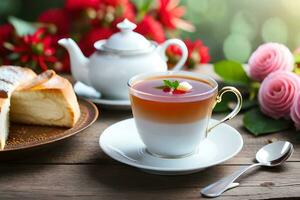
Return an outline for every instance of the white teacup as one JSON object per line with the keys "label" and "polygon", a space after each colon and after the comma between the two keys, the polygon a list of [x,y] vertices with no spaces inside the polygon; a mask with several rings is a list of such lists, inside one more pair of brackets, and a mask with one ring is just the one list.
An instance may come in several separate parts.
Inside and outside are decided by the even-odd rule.
{"label": "white teacup", "polygon": [[[240,111],[242,102],[242,97],[239,91],[233,87],[224,87],[218,93],[218,85],[216,81],[210,77],[206,75],[191,72],[177,71],[168,71],[166,72],[160,72],[143,74],[135,76],[129,80],[128,85],[133,114],[138,132],[149,153],[160,157],[175,158],[189,155],[194,152],[210,130],[220,124],[234,117]],[[208,85],[209,89],[206,92],[196,91],[191,95],[177,95],[176,98],[164,95],[160,95],[135,87],[135,84],[152,79],[159,79],[165,79],[179,77],[188,80],[199,80]],[[237,104],[234,110],[223,119],[211,127],[207,127],[215,104],[221,102],[222,95],[227,92],[233,92],[237,98]]]}

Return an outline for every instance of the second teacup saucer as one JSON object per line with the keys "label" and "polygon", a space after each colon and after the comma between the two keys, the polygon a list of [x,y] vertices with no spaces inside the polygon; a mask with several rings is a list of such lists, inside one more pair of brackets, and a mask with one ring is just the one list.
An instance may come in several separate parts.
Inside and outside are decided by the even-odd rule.
{"label": "second teacup saucer", "polygon": [[101,97],[101,94],[92,87],[88,86],[81,82],[76,82],[74,85],[74,90],[77,95],[87,99],[91,101],[96,104],[101,105],[101,108],[104,108],[112,110],[130,110],[131,108],[130,100],[112,99],[105,99]]}
{"label": "second teacup saucer", "polygon": [[[154,156],[148,153],[138,134],[133,118],[121,121],[112,125],[105,130],[100,137],[99,144],[105,153],[112,158],[118,161],[138,168],[149,173],[165,175],[172,175],[187,174],[196,172],[211,166],[213,166],[223,162],[235,156],[241,149],[243,145],[243,141],[241,136],[236,129],[226,124],[222,124],[212,130],[212,132],[208,135],[207,139],[203,140],[196,152],[189,156],[181,158],[169,159]],[[215,123],[218,121],[212,119],[209,123]]]}

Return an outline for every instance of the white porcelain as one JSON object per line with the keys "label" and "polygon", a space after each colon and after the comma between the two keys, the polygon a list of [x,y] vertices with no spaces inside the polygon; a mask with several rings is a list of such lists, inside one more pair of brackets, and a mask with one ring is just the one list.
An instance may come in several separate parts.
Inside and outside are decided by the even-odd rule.
{"label": "white porcelain", "polygon": [[76,82],[74,85],[74,89],[75,93],[79,96],[87,99],[91,101],[96,104],[100,105],[101,107],[102,108],[112,110],[131,110],[131,105],[129,100],[108,99],[104,99],[101,97],[101,93],[100,93],[93,88],[84,84],[85,83],[80,82]]}
{"label": "white porcelain", "polygon": [[208,124],[209,118],[204,118],[196,122],[190,123],[175,124],[163,123],[156,122],[135,117],[135,121],[137,128],[139,134],[143,142],[147,147],[148,151],[154,154],[159,155],[165,157],[181,157],[193,153],[197,147],[200,142],[205,139],[206,133],[206,128]]}
{"label": "white porcelain", "polygon": [[182,50],[182,57],[173,69],[177,70],[181,69],[187,58],[188,52],[186,45],[180,39],[170,39],[159,45],[153,41],[149,41],[143,36],[133,31],[133,30],[137,26],[126,19],[117,25],[121,32],[112,35],[109,39],[97,41],[93,46],[98,50],[88,58],[85,57],[75,42],[70,38],[61,39],[58,43],[67,49],[70,55],[71,65],[71,72],[75,79],[95,88],[98,91],[107,99],[128,99],[127,85],[127,81],[133,76],[140,73],[151,72],[167,71],[167,59],[165,53],[166,50],[169,45],[176,45]]}
{"label": "white porcelain", "polygon": [[[138,132],[143,142],[151,153],[165,157],[181,157],[193,153],[201,141],[203,141],[213,128],[219,124],[217,124],[210,127],[208,123],[214,107],[217,103],[221,102],[223,93],[228,92],[233,92],[237,97],[237,103],[235,109],[220,122],[221,123],[230,119],[237,115],[241,107],[242,101],[242,97],[238,90],[232,87],[224,87],[218,93],[218,85],[216,81],[209,76],[203,74],[199,74],[191,72],[182,71],[161,72],[140,74],[134,77],[129,80],[129,92],[132,98],[132,110]],[[205,92],[201,93],[199,92],[191,96],[173,96],[157,95],[138,90],[133,87],[136,82],[141,82],[146,79],[154,77],[167,77],[178,76],[192,77],[207,82],[211,87]],[[153,115],[158,116],[162,111],[160,103],[171,104],[175,102],[185,109],[191,109],[185,104],[190,104],[191,102],[200,104],[196,106],[204,106],[203,101],[210,102],[205,104],[205,115],[198,116],[191,120],[184,122],[178,122],[180,118],[186,119],[198,111],[182,112],[180,116],[177,116],[177,120],[169,121],[161,120],[154,117],[148,117]],[[133,101],[133,97],[152,102],[147,111],[146,117],[140,113],[140,106],[134,104],[140,101]],[[172,114],[172,112],[168,112],[168,116]]]}
{"label": "white porcelain", "polygon": [[131,105],[129,100],[117,100],[101,99],[88,99],[97,104],[101,106],[101,108],[109,110],[123,110],[130,111],[131,109]]}
{"label": "white porcelain", "polygon": [[[112,158],[118,161],[143,170],[149,173],[167,175],[176,175],[193,173],[221,163],[235,156],[242,148],[243,144],[243,140],[239,132],[232,127],[224,123],[213,129],[206,139],[199,144],[197,151],[193,154],[182,158],[170,159],[158,157],[148,153],[143,142],[140,138],[135,125],[134,118],[124,120],[116,123],[107,128],[101,135],[99,141],[100,146],[105,153]],[[211,119],[210,124],[218,123],[219,121]]]}
{"label": "white porcelain", "polygon": [[78,96],[80,96],[93,99],[100,99],[101,97],[101,93],[94,89],[94,88],[87,85],[79,81],[77,81],[74,85],[73,87],[75,92]]}

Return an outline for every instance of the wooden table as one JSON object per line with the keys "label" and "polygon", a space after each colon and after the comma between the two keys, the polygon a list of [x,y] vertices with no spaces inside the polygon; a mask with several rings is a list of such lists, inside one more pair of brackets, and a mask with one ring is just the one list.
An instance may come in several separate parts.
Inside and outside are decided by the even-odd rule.
{"label": "wooden table", "polygon": [[[237,188],[228,191],[217,199],[239,200],[244,199],[300,199],[300,142],[295,131],[292,130],[260,137],[255,137],[248,133],[242,126],[242,114],[227,122],[241,133],[244,140],[244,146],[242,150],[237,156],[222,164],[191,175],[173,176],[161,176],[148,174],[137,169],[117,162],[105,155],[98,145],[99,135],[109,126],[118,121],[132,117],[131,111],[110,111],[99,108],[100,112],[99,118],[91,127],[71,138],[44,149],[7,161],[0,161],[0,199],[73,199],[102,199],[107,200],[114,199],[121,200],[126,199],[143,200],[152,199],[156,200],[165,199],[201,199],[199,192],[201,188],[233,172],[241,166],[253,163],[256,151],[262,146],[274,140],[288,140],[294,144],[295,151],[292,157],[285,165],[275,168],[261,168],[250,172],[239,181],[241,185]],[[202,73],[207,73],[218,79],[213,72],[212,65],[197,68]],[[216,119],[220,119],[224,115],[212,115]]]}
{"label": "wooden table", "polygon": [[[100,109],[100,115],[96,123],[86,130],[65,141],[38,152],[32,153],[25,157],[8,161],[1,161],[0,170],[0,199],[63,199],[67,198],[76,199],[136,199],[140,200],[153,199],[200,199],[199,189],[236,170],[241,166],[252,163],[256,151],[263,145],[274,139],[280,139],[292,141],[295,145],[295,152],[293,156],[284,166],[272,169],[264,168],[248,173],[240,182],[240,187],[226,192],[220,199],[279,199],[283,198],[300,199],[300,144],[296,142],[296,133],[291,131],[260,137],[254,137],[245,131],[241,123],[242,115],[236,118],[228,123],[240,131],[245,143],[241,152],[234,158],[222,164],[191,175],[175,176],[163,176],[147,174],[137,169],[117,162],[111,159],[103,153],[98,144],[99,137],[105,128],[118,121],[131,117],[131,113],[124,111],[106,111]],[[212,116],[218,119],[221,115]]]}

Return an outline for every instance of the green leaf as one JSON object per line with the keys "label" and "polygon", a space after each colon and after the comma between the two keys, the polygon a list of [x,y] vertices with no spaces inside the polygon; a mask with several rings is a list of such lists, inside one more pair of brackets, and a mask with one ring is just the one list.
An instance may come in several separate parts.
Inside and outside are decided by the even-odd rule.
{"label": "green leaf", "polygon": [[245,84],[249,83],[249,78],[243,68],[242,64],[239,63],[234,61],[224,60],[214,64],[214,71],[225,81],[231,83],[238,83]]}
{"label": "green leaf", "polygon": [[149,11],[152,6],[152,5],[154,1],[152,0],[143,0],[143,3],[141,7],[140,6],[141,11],[145,13]]}
{"label": "green leaf", "polygon": [[[234,94],[230,93],[229,94],[225,94],[222,98],[222,101],[219,103],[217,103],[213,111],[217,113],[220,112],[228,112],[232,110],[236,105],[236,98]],[[255,100],[252,100],[245,98],[243,100],[241,111],[249,110],[249,109],[257,106],[258,104],[259,103]]]}
{"label": "green leaf", "polygon": [[11,60],[16,60],[20,58],[20,55],[17,53],[12,53],[8,55],[8,58]]}
{"label": "green leaf", "polygon": [[300,67],[296,67],[294,71],[295,71],[295,73],[300,75]]}
{"label": "green leaf", "polygon": [[250,131],[253,135],[257,136],[270,133],[281,131],[285,130],[291,127],[292,124],[291,121],[280,119],[276,120],[269,117],[263,114],[259,109],[260,108],[254,108],[244,114],[243,121],[245,128]]}
{"label": "green leaf", "polygon": [[[224,99],[224,97],[223,97],[221,102],[215,105],[214,112],[218,113],[227,112],[231,111],[236,104],[234,99]],[[242,106],[241,111],[245,111],[257,106],[258,105],[257,101],[253,100],[245,99],[247,100],[243,100],[243,102]],[[236,97],[234,96],[233,96],[234,98]]]}
{"label": "green leaf", "polygon": [[163,80],[164,84],[165,87],[169,87],[171,89],[175,89],[173,90],[177,89],[177,88],[179,85],[179,81],[178,80],[172,81],[174,82],[167,80]]}
{"label": "green leaf", "polygon": [[300,61],[300,55],[298,54],[294,54],[294,57],[295,63],[299,63]]}
{"label": "green leaf", "polygon": [[15,29],[17,34],[20,36],[29,35],[27,34],[32,34],[37,30],[37,26],[33,23],[28,22],[17,18],[12,16],[11,15],[8,19],[8,21],[12,24]]}
{"label": "green leaf", "polygon": [[176,79],[173,83],[173,88],[176,89],[179,85],[179,81],[177,80]]}
{"label": "green leaf", "polygon": [[168,88],[172,88],[172,85],[171,81],[167,80],[163,80],[165,86],[170,87]]}
{"label": "green leaf", "polygon": [[218,113],[219,112],[226,112],[231,110],[229,106],[230,102],[234,102],[235,98],[235,95],[231,93],[227,93],[229,94],[225,94],[222,98],[222,101],[219,103],[217,103],[213,110],[213,111]]}
{"label": "green leaf", "polygon": [[229,102],[221,101],[223,102],[221,102],[217,104],[216,105],[213,110],[213,112],[218,113],[222,113],[228,111],[230,111],[229,104],[228,106]]}
{"label": "green leaf", "polygon": [[135,5],[137,9],[137,16],[136,18],[138,22],[142,20],[145,15],[145,14],[149,13],[148,12],[152,7],[152,5],[154,1],[152,0],[133,0],[133,2]]}
{"label": "green leaf", "polygon": [[254,107],[258,106],[258,102],[256,100],[252,100],[246,99],[247,100],[243,100],[242,109],[241,108],[242,111],[247,110]]}

